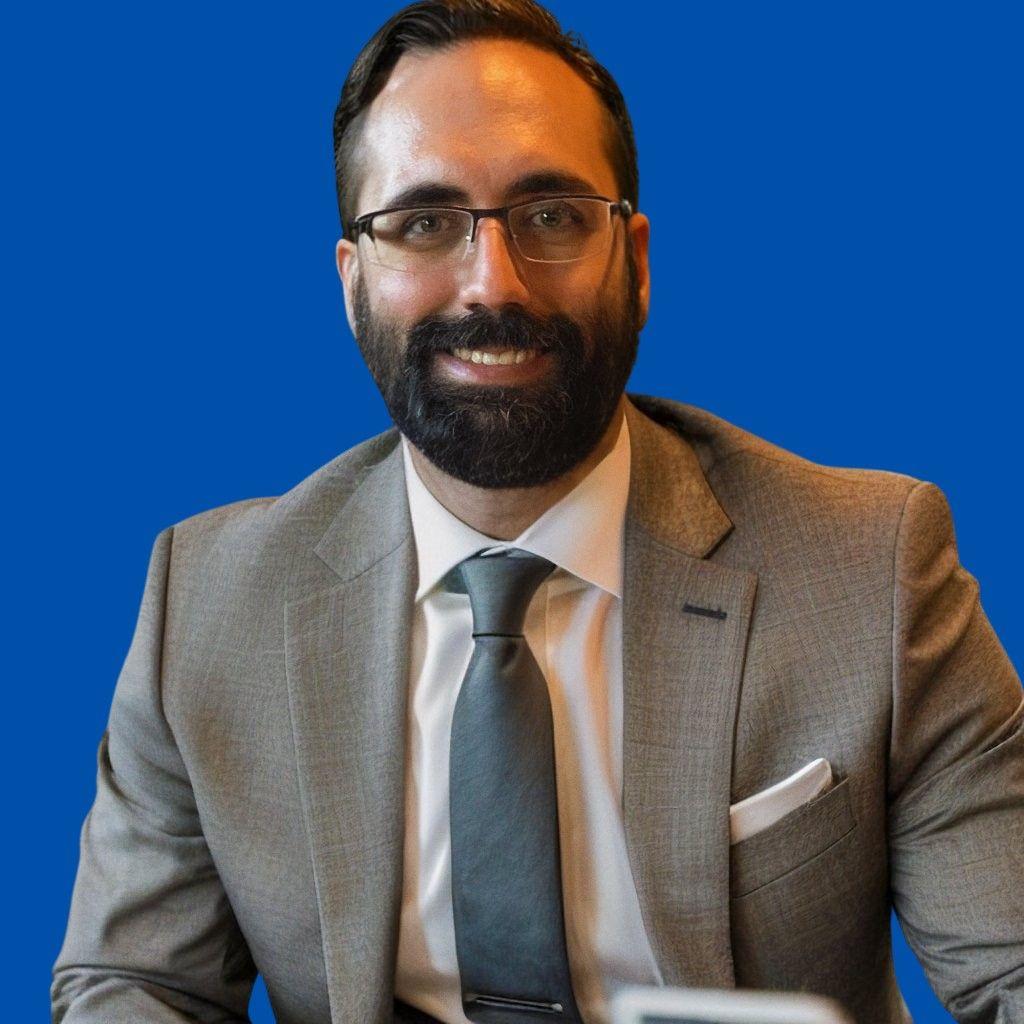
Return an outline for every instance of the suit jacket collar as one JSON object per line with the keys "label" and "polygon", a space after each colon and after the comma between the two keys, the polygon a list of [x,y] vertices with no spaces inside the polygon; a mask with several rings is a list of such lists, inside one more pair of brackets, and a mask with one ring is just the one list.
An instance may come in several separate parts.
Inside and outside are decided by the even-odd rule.
{"label": "suit jacket collar", "polygon": [[347,499],[332,520],[315,548],[316,554],[343,580],[351,580],[386,558],[402,545],[412,542],[412,529],[404,480],[400,441],[398,430],[392,430],[393,439],[382,458],[363,469]]}
{"label": "suit jacket collar", "polygon": [[632,401],[627,400],[625,408],[631,437],[631,460],[630,494],[626,521],[644,530],[655,540],[694,558],[702,558],[709,554],[733,527],[710,487],[695,453],[679,434],[658,424],[642,413]]}
{"label": "suit jacket collar", "polygon": [[[679,433],[648,418],[627,401],[632,463],[625,532],[623,613],[624,753],[623,809],[627,846],[644,919],[665,983],[727,987],[733,984],[729,923],[729,800],[736,705],[756,582],[753,574],[712,564],[707,559],[732,528],[690,446]],[[332,1011],[335,1020],[389,1021],[402,875],[406,712],[411,616],[416,585],[416,562],[397,430],[380,458],[361,470],[350,495],[314,548],[339,579],[338,586],[287,603],[286,663],[301,793],[309,833]],[[374,949],[374,957],[352,957],[352,949]]]}

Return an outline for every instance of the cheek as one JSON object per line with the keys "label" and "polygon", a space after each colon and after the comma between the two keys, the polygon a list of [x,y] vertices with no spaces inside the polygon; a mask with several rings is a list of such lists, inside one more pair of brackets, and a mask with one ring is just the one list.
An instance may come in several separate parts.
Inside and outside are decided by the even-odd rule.
{"label": "cheek", "polygon": [[374,306],[376,310],[410,323],[414,323],[431,314],[442,312],[451,301],[452,291],[450,284],[445,282],[443,276],[434,277],[404,273],[374,267],[366,274],[369,293],[374,296]]}
{"label": "cheek", "polygon": [[531,281],[531,294],[535,303],[535,311],[545,313],[561,313],[577,319],[584,319],[593,314],[596,308],[614,304],[625,285],[624,266],[621,271],[610,259],[598,257],[590,261],[559,267],[538,265],[540,270]]}

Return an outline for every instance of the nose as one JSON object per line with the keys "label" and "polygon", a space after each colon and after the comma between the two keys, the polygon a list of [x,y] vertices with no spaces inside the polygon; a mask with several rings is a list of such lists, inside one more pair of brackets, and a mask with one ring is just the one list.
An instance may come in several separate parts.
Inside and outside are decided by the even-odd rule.
{"label": "nose", "polygon": [[460,300],[465,307],[483,306],[495,310],[510,304],[526,305],[529,298],[529,291],[523,278],[511,238],[507,237],[502,223],[497,218],[481,218],[477,225],[474,243],[470,244],[464,259],[460,288]]}

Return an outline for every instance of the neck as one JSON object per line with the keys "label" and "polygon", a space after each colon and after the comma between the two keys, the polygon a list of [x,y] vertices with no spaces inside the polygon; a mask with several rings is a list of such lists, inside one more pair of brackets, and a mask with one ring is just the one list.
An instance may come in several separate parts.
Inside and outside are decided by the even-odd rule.
{"label": "neck", "polygon": [[563,475],[547,483],[533,487],[513,488],[482,488],[466,483],[440,470],[413,445],[409,445],[412,461],[423,483],[440,504],[459,519],[486,536],[499,540],[512,540],[573,489],[614,447],[624,414],[625,400],[623,396],[599,442],[583,461]]}

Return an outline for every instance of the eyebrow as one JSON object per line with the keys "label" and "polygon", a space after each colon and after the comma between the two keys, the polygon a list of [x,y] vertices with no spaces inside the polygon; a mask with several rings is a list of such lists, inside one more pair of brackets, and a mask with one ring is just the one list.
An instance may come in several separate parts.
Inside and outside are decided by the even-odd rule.
{"label": "eyebrow", "polygon": [[[590,181],[573,173],[556,170],[543,170],[526,174],[515,180],[506,188],[505,201],[536,195],[553,194],[583,194],[598,195],[597,190]],[[466,205],[470,200],[470,196],[464,189],[439,182],[427,181],[414,184],[391,196],[380,209],[389,209],[437,204],[449,204]]]}
{"label": "eyebrow", "polygon": [[468,193],[457,187],[435,182],[422,182],[404,189],[394,195],[381,205],[380,209],[386,209],[421,206],[436,204],[460,204],[468,201]]}
{"label": "eyebrow", "polygon": [[506,191],[506,198],[515,198],[528,195],[554,193],[576,193],[597,195],[598,191],[590,181],[580,176],[567,172],[555,170],[546,170],[527,174],[514,181]]}

